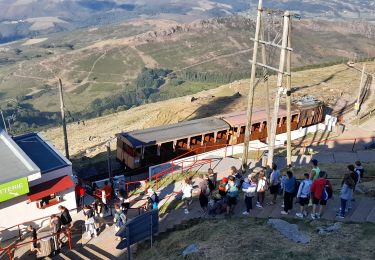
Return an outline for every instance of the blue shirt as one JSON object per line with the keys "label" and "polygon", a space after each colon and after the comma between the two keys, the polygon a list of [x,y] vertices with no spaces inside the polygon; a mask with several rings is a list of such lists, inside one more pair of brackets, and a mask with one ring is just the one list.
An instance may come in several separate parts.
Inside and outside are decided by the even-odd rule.
{"label": "blue shirt", "polygon": [[294,192],[295,187],[295,183],[296,181],[294,176],[290,178],[285,178],[283,181],[284,188],[285,192],[292,193]]}

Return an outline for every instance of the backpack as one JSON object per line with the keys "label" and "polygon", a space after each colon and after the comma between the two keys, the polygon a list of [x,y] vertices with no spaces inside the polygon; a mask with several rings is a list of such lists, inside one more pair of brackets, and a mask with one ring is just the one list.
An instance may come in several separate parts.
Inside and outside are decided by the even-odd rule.
{"label": "backpack", "polygon": [[224,191],[225,192],[226,183],[225,185],[225,183],[221,183],[218,188],[219,191]]}
{"label": "backpack", "polygon": [[328,181],[327,181],[323,189],[321,199],[323,200],[327,200],[331,198],[332,198],[333,192],[329,185],[328,186]]}
{"label": "backpack", "polygon": [[301,183],[300,181],[295,180],[294,188],[293,193],[293,197],[296,197]]}

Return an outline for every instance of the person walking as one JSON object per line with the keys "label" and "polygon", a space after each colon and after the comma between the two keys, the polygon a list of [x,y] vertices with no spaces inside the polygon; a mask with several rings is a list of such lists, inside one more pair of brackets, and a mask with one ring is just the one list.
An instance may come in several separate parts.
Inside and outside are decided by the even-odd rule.
{"label": "person walking", "polygon": [[343,179],[340,194],[341,203],[341,207],[339,211],[336,215],[337,217],[342,219],[345,218],[345,215],[347,207],[347,202],[351,200],[353,196],[353,187],[355,186],[355,182],[352,178],[349,173],[346,173]]}
{"label": "person walking", "polygon": [[246,207],[246,211],[245,211],[241,214],[245,215],[249,215],[250,214],[250,210],[252,210],[252,202],[254,197],[256,193],[257,184],[256,182],[256,178],[249,175],[248,178],[245,179],[242,185],[242,190],[244,193],[244,199]]}
{"label": "person walking", "polygon": [[300,212],[297,212],[296,215],[297,217],[302,218],[307,217],[308,213],[307,214],[307,209],[310,199],[310,190],[312,183],[309,173],[305,173],[304,176],[304,180],[300,183],[298,191],[296,196],[300,205]]}
{"label": "person walking", "polygon": [[348,165],[347,168],[349,170],[349,174],[351,178],[352,178],[354,182],[354,186],[352,186],[353,192],[352,197],[347,203],[348,210],[350,210],[352,207],[352,201],[355,201],[354,194],[354,193],[356,189],[356,185],[359,183],[360,177],[361,176],[356,173],[358,172],[355,172],[355,166],[351,164],[352,165]]}
{"label": "person walking", "polygon": [[91,239],[92,237],[93,234],[95,238],[96,236],[97,238],[97,231],[95,225],[94,212],[92,208],[88,205],[84,205],[83,209],[83,213],[85,217],[85,223],[86,237],[87,239]]}
{"label": "person walking", "polygon": [[186,178],[183,185],[182,190],[183,195],[182,196],[182,200],[183,200],[185,204],[185,208],[184,212],[185,214],[189,214],[189,207],[192,202],[192,195],[193,187],[189,178]]}
{"label": "person walking", "polygon": [[287,171],[286,175],[288,176],[283,180],[284,192],[284,210],[282,211],[281,212],[282,215],[286,215],[289,214],[290,210],[292,210],[293,206],[293,200],[296,183],[296,180],[294,176],[293,175],[292,171]]}
{"label": "person walking", "polygon": [[[313,182],[310,189],[312,199],[313,203],[313,209],[311,214],[311,218],[314,219],[318,219],[321,217],[328,200],[332,194],[333,191],[331,183],[326,179],[326,172],[322,171],[320,171],[319,176],[319,178],[314,181]],[[317,208],[319,204],[319,210],[317,213]]]}
{"label": "person walking", "polygon": [[276,203],[277,195],[278,195],[280,187],[280,172],[277,168],[277,166],[274,162],[272,165],[272,171],[270,177],[270,192],[272,196],[272,200],[271,205],[277,204]]}
{"label": "person walking", "polygon": [[[65,236],[68,238],[70,230],[69,232],[69,230],[71,226],[72,219],[70,215],[69,210],[65,207],[61,205],[59,205],[58,208],[61,214],[60,217],[62,226],[62,230],[63,230]],[[63,243],[61,239],[58,241],[61,243]]]}
{"label": "person walking", "polygon": [[257,183],[257,200],[256,207],[261,208],[263,208],[264,205],[265,193],[268,188],[267,181],[264,170],[259,171],[259,175]]}
{"label": "person walking", "polygon": [[228,177],[228,182],[226,186],[227,202],[227,215],[230,215],[234,210],[235,206],[237,203],[237,198],[239,194],[239,191],[236,183],[234,182],[236,181],[234,175],[233,177],[232,175]]}

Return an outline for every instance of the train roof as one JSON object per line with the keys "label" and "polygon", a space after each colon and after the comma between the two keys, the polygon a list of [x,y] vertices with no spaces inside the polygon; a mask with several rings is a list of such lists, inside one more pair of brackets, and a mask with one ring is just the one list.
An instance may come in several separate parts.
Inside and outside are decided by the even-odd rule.
{"label": "train roof", "polygon": [[207,117],[209,118],[204,118],[167,125],[128,132],[121,133],[119,135],[127,139],[131,144],[135,148],[152,145],[159,143],[163,143],[199,135],[228,129],[229,125],[224,121],[218,118],[214,117]]}
{"label": "train roof", "polygon": [[[223,120],[227,122],[230,126],[235,127],[243,126],[247,124],[247,112],[245,111],[236,111],[238,112],[233,112],[228,114],[224,114],[216,116],[218,118]],[[263,121],[267,119],[267,114],[265,109],[261,109],[263,110],[259,110],[253,111],[252,118],[252,123],[258,123]],[[280,106],[279,111],[279,117],[283,117],[287,115],[287,112],[285,107],[284,106]],[[295,112],[300,112],[294,108],[292,108],[292,112],[297,113]]]}

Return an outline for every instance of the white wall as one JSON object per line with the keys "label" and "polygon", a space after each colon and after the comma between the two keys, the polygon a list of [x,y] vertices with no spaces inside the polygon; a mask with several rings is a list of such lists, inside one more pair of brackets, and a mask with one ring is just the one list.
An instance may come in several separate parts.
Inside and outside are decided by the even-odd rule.
{"label": "white wall", "polygon": [[[23,222],[43,217],[47,217],[53,214],[59,213],[58,206],[62,205],[69,209],[75,209],[76,205],[75,192],[73,188],[57,194],[61,196],[62,201],[58,204],[49,207],[44,209],[38,209],[35,202],[27,203],[27,195],[22,196],[0,203],[0,230],[10,227]],[[5,240],[13,237],[18,236],[18,228],[14,228],[8,231],[2,231],[1,237]],[[30,223],[36,226],[47,225],[49,221],[37,221]],[[23,230],[29,223],[28,223],[21,227]],[[74,212],[70,212],[73,214]]]}

